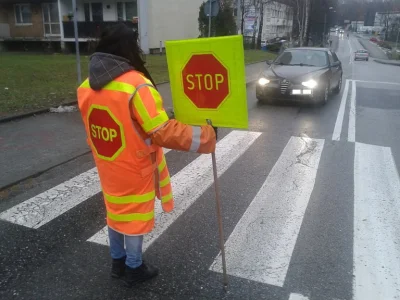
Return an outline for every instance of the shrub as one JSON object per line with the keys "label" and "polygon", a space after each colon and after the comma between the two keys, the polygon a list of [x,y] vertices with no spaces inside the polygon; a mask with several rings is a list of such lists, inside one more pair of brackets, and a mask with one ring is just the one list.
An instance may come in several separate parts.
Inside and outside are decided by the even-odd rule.
{"label": "shrub", "polygon": [[388,42],[384,41],[379,41],[378,44],[380,47],[385,48],[391,50],[392,48],[390,44]]}

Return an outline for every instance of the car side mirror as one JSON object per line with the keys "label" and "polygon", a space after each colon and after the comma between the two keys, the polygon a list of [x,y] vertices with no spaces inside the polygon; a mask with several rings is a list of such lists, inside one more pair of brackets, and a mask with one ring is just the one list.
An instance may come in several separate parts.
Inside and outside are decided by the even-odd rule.
{"label": "car side mirror", "polygon": [[337,67],[341,65],[341,62],[339,61],[335,62],[333,62],[332,67]]}
{"label": "car side mirror", "polygon": [[267,60],[266,63],[268,65],[272,65],[273,61],[271,60]]}

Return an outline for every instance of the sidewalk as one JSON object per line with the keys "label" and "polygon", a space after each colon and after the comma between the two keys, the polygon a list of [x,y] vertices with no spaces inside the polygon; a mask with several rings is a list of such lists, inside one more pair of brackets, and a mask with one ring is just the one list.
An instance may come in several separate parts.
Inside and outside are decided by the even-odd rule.
{"label": "sidewalk", "polygon": [[390,60],[378,59],[374,59],[375,62],[383,64],[398,66],[400,66],[400,61],[398,60]]}
{"label": "sidewalk", "polygon": [[[86,143],[86,136],[79,111],[69,113],[47,113],[4,123],[0,123],[0,163],[2,171],[0,174],[0,190],[28,178],[52,168],[76,157],[89,153],[89,149]],[[260,62],[246,66],[246,82],[249,83],[256,81],[261,71],[265,69],[265,62]],[[169,83],[157,85],[163,98],[165,110],[172,109],[172,101]]]}

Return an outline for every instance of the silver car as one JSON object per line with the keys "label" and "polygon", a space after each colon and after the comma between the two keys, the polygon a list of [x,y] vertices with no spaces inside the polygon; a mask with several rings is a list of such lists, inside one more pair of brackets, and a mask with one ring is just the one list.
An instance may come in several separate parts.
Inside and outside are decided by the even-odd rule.
{"label": "silver car", "polygon": [[369,54],[367,50],[358,50],[355,52],[354,59],[355,60],[359,60],[357,59],[364,60],[368,61],[369,59]]}

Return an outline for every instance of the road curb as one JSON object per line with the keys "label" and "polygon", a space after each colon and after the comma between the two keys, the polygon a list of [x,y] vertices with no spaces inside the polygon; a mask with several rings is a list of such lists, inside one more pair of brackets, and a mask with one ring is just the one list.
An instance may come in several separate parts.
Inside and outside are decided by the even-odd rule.
{"label": "road curb", "polygon": [[91,150],[89,150],[79,154],[73,157],[46,168],[28,176],[24,177],[7,184],[3,186],[0,186],[0,192],[2,192],[12,187],[32,178],[35,178],[49,171],[62,165],[72,161],[78,158],[91,153]]}
{"label": "road curb", "polygon": [[67,106],[76,105],[77,103],[77,101],[72,101],[70,102],[66,102],[61,104],[57,106],[54,106],[47,108],[40,109],[25,113],[12,115],[7,117],[4,117],[0,118],[0,123],[4,123],[17,120],[46,113],[50,112],[50,109],[60,107],[60,106],[63,107]]}
{"label": "road curb", "polygon": [[397,63],[392,62],[388,61],[384,61],[379,59],[374,59],[375,62],[382,64],[397,66],[399,66],[400,68],[400,61]]}

